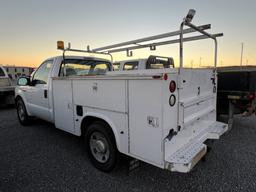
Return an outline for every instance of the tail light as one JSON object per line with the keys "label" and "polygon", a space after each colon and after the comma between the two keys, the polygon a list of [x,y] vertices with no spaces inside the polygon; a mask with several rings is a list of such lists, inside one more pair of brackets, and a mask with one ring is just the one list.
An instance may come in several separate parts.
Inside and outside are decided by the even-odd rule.
{"label": "tail light", "polygon": [[166,74],[164,74],[163,78],[164,80],[168,80],[168,75]]}
{"label": "tail light", "polygon": [[250,100],[254,100],[256,96],[254,93],[252,93],[248,95],[248,99]]}
{"label": "tail light", "polygon": [[176,82],[175,81],[171,81],[169,85],[169,89],[172,94],[176,89]]}

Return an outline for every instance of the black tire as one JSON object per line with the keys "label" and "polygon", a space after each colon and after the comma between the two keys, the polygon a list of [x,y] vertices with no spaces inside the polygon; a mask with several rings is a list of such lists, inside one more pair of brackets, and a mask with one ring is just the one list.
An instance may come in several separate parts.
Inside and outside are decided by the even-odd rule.
{"label": "black tire", "polygon": [[27,111],[24,103],[22,99],[18,99],[16,103],[16,106],[17,114],[20,124],[25,125],[29,125],[30,123],[30,119],[31,121],[29,114],[28,116]]}
{"label": "black tire", "polygon": [[104,172],[109,172],[113,170],[116,166],[118,159],[119,153],[116,146],[115,138],[110,128],[106,123],[98,121],[93,123],[92,123],[88,128],[85,135],[85,141],[88,155],[90,160],[95,167],[100,170]]}

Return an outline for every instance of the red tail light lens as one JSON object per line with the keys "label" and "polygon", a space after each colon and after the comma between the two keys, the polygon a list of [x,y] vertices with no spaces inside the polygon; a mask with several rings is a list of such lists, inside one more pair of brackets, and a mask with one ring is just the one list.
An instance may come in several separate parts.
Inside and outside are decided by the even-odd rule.
{"label": "red tail light lens", "polygon": [[171,81],[169,87],[170,92],[173,93],[176,89],[176,82],[175,81]]}
{"label": "red tail light lens", "polygon": [[164,80],[168,80],[168,75],[166,74],[164,74],[163,78]]}
{"label": "red tail light lens", "polygon": [[254,100],[255,99],[255,95],[256,94],[252,93],[248,96],[249,100]]}

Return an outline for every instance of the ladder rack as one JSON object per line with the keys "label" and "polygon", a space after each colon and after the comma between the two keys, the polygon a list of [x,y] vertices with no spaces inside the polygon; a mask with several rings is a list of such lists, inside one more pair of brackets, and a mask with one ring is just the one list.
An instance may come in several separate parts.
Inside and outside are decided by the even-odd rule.
{"label": "ladder rack", "polygon": [[[195,10],[190,9],[187,15],[183,20],[180,26],[180,30],[175,31],[161,34],[147,37],[129,41],[124,42],[106,46],[96,48],[91,50],[89,45],[86,50],[71,49],[70,42],[68,48],[58,48],[63,50],[63,58],[66,51],[73,51],[89,53],[109,55],[111,57],[111,61],[113,61],[112,53],[122,52],[126,51],[127,56],[132,56],[132,50],[140,49],[144,48],[148,48],[152,51],[156,50],[156,47],[159,46],[178,43],[180,44],[180,68],[184,67],[183,66],[183,43],[186,42],[199,40],[206,39],[210,38],[214,40],[215,50],[214,63],[214,67],[217,68],[217,37],[223,36],[223,33],[211,34],[205,31],[211,28],[211,25],[209,24],[198,26],[191,23],[192,20],[195,14]],[[183,38],[184,34],[188,34],[198,32],[202,34],[200,35],[192,36]],[[179,38],[170,40],[163,40],[161,39],[173,37],[175,36],[179,36]],[[184,26],[186,26],[189,28],[184,29]],[[156,42],[151,42],[155,40]],[[161,40],[157,41],[156,40]]]}

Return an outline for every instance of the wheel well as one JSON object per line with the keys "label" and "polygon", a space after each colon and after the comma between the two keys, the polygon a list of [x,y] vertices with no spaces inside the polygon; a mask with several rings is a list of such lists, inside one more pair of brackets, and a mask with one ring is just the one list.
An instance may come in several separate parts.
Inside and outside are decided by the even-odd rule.
{"label": "wheel well", "polygon": [[15,104],[17,104],[17,102],[19,99],[23,100],[21,96],[18,95],[15,99]]}
{"label": "wheel well", "polygon": [[108,126],[114,137],[115,139],[115,136],[112,129],[111,130],[111,125],[110,127],[109,123],[102,119],[97,117],[91,116],[87,116],[82,120],[81,127],[81,136],[84,136],[88,127],[94,122],[98,121],[99,123],[99,121],[102,122]]}

